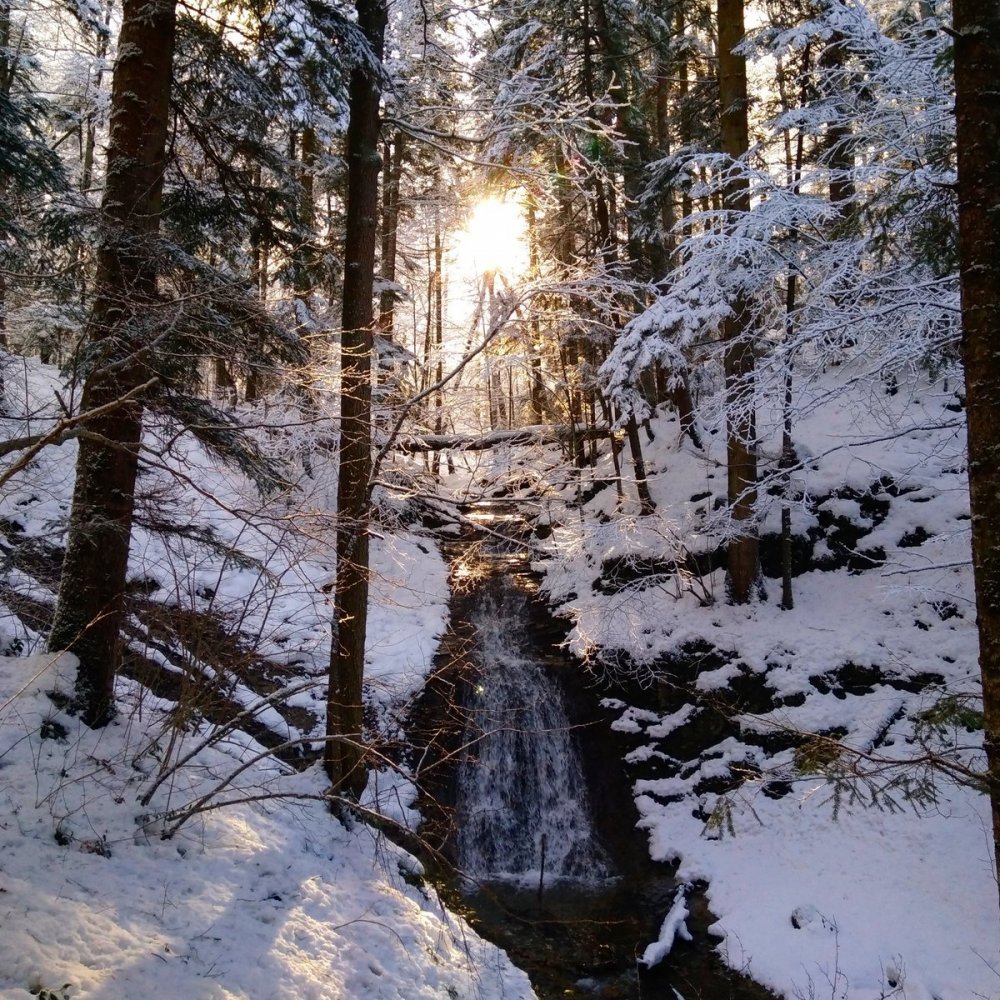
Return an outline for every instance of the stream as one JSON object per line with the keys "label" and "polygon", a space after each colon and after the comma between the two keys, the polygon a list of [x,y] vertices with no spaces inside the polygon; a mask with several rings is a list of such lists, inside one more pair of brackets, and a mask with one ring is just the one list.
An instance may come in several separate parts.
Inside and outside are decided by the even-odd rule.
{"label": "stream", "polygon": [[609,693],[587,686],[580,668],[560,649],[561,630],[540,600],[524,543],[531,526],[510,504],[482,501],[466,512],[472,526],[444,546],[452,564],[451,624],[438,653],[436,669],[413,720],[413,735],[425,759],[425,835],[448,861],[437,885],[451,907],[463,913],[480,933],[506,949],[514,962],[527,971],[541,1000],[565,997],[764,1000],[772,994],[721,965],[706,929],[714,920],[697,890],[690,897],[692,943],[678,943],[666,961],[648,971],[637,960],[657,933],[678,892],[671,867],[650,861],[622,761],[624,748],[600,699]]}

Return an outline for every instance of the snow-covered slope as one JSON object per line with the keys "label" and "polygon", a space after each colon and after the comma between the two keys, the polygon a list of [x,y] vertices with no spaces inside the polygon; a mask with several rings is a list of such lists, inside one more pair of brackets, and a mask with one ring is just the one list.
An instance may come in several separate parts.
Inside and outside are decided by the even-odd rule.
{"label": "snow-covered slope", "polygon": [[[766,599],[739,608],[726,604],[715,520],[726,491],[724,433],[707,434],[707,455],[680,441],[677,424],[668,413],[653,418],[654,443],[645,444],[657,514],[649,518],[615,514],[615,490],[607,486],[585,505],[583,517],[565,506],[570,489],[552,490],[543,505],[553,526],[540,566],[551,601],[573,623],[568,643],[598,674],[624,683],[624,694],[607,702],[612,725],[635,740],[628,759],[641,818],[654,858],[677,861],[681,881],[705,883],[725,958],[784,996],[869,1000],[891,996],[922,1000],[1000,996],[999,925],[988,803],[980,791],[956,785],[945,772],[982,768],[981,729],[977,728],[978,650],[969,545],[963,414],[952,387],[918,375],[887,384],[857,379],[849,365],[818,374],[810,389],[814,406],[796,420],[793,439],[802,465],[793,475],[795,552],[794,610],[782,610],[775,537],[780,525],[780,494],[762,491]],[[773,468],[781,445],[773,434],[763,440],[763,469]],[[703,579],[691,574],[696,559],[718,568]],[[612,477],[606,459],[594,478]],[[937,756],[944,768],[926,767],[927,755]]]}
{"label": "snow-covered slope", "polygon": [[[43,626],[51,610],[72,483],[75,446],[48,447],[4,486],[0,499],[5,567],[0,586],[0,686],[0,996],[59,998],[270,998],[508,1000],[534,997],[526,977],[418,883],[419,863],[366,825],[347,830],[328,811],[317,765],[299,773],[270,759],[259,740],[293,743],[288,752],[316,753],[322,733],[331,613],[327,591],[333,572],[332,503],[337,487],[328,453],[297,425],[296,413],[248,413],[264,449],[282,459],[295,487],[263,499],[246,479],[170,428],[150,429],[129,572],[133,594],[128,640],[127,672],[153,682],[161,696],[126,676],[118,680],[119,719],[101,731],[89,731],[48,695],[73,688],[73,663],[43,654]],[[421,686],[445,623],[448,569],[432,542],[407,527],[406,509],[387,501],[375,541],[367,668],[373,723],[396,737],[396,713]],[[20,358],[17,377],[8,369],[4,438],[39,432],[58,415],[56,371]],[[366,802],[394,820],[411,820],[412,786],[388,767],[374,775]],[[243,711],[239,726],[219,730],[209,723]]]}
{"label": "snow-covered slope", "polygon": [[208,746],[171,776],[144,810],[136,801],[163,767],[205,738],[207,731],[179,732],[171,709],[128,680],[119,683],[120,719],[102,731],[91,731],[57,709],[46,692],[72,683],[71,657],[0,658],[0,994],[7,1000],[30,996],[116,998],[238,998],[444,1000],[475,997],[515,1000],[533,996],[525,976],[445,909],[432,892],[415,886],[416,861],[365,825],[346,831],[320,800],[325,784],[316,767],[300,775],[261,760],[204,803],[209,807],[224,800],[263,795],[262,800],[194,814],[169,841],[160,839],[164,809],[177,817],[235,773],[259,748],[238,733]]}

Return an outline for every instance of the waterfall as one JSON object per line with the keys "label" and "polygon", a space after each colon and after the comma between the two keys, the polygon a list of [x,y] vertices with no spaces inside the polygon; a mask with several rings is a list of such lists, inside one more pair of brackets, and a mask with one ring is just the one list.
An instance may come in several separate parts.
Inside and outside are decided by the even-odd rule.
{"label": "waterfall", "polygon": [[465,743],[470,744],[469,759],[459,767],[456,785],[456,844],[459,867],[471,876],[538,884],[544,843],[544,878],[595,881],[609,876],[609,867],[604,852],[594,840],[582,767],[559,682],[531,651],[529,629],[531,610],[527,596],[517,577],[498,570],[475,593],[470,620],[474,633],[469,656],[473,673],[463,702],[467,717]]}

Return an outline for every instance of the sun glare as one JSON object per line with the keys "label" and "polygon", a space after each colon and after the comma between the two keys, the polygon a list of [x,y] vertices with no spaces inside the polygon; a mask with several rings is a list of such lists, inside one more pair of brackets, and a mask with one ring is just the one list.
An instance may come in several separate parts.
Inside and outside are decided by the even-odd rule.
{"label": "sun glare", "polygon": [[487,198],[476,204],[459,240],[459,252],[462,258],[461,264],[479,273],[497,271],[509,276],[525,269],[527,262],[527,252],[524,213],[522,205],[518,201]]}

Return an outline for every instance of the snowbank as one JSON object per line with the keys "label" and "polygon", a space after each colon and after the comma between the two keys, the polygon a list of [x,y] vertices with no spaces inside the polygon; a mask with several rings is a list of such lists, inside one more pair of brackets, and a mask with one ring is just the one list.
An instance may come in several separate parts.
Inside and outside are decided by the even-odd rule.
{"label": "snowbank", "polygon": [[107,1000],[140,996],[309,1000],[357,998],[521,1000],[533,996],[527,978],[439,903],[434,894],[414,884],[415,860],[366,827],[345,830],[318,800],[325,782],[315,770],[295,775],[264,761],[249,768],[219,799],[265,795],[267,799],[194,815],[171,840],[159,839],[162,812],[182,810],[239,767],[253,748],[248,740],[236,739],[209,746],[165,783],[145,810],[136,801],[161,768],[205,735],[172,729],[170,710],[129,682],[119,683],[120,719],[102,731],[91,731],[57,709],[45,692],[72,683],[72,657],[0,658],[0,994],[12,1000],[45,990]]}

